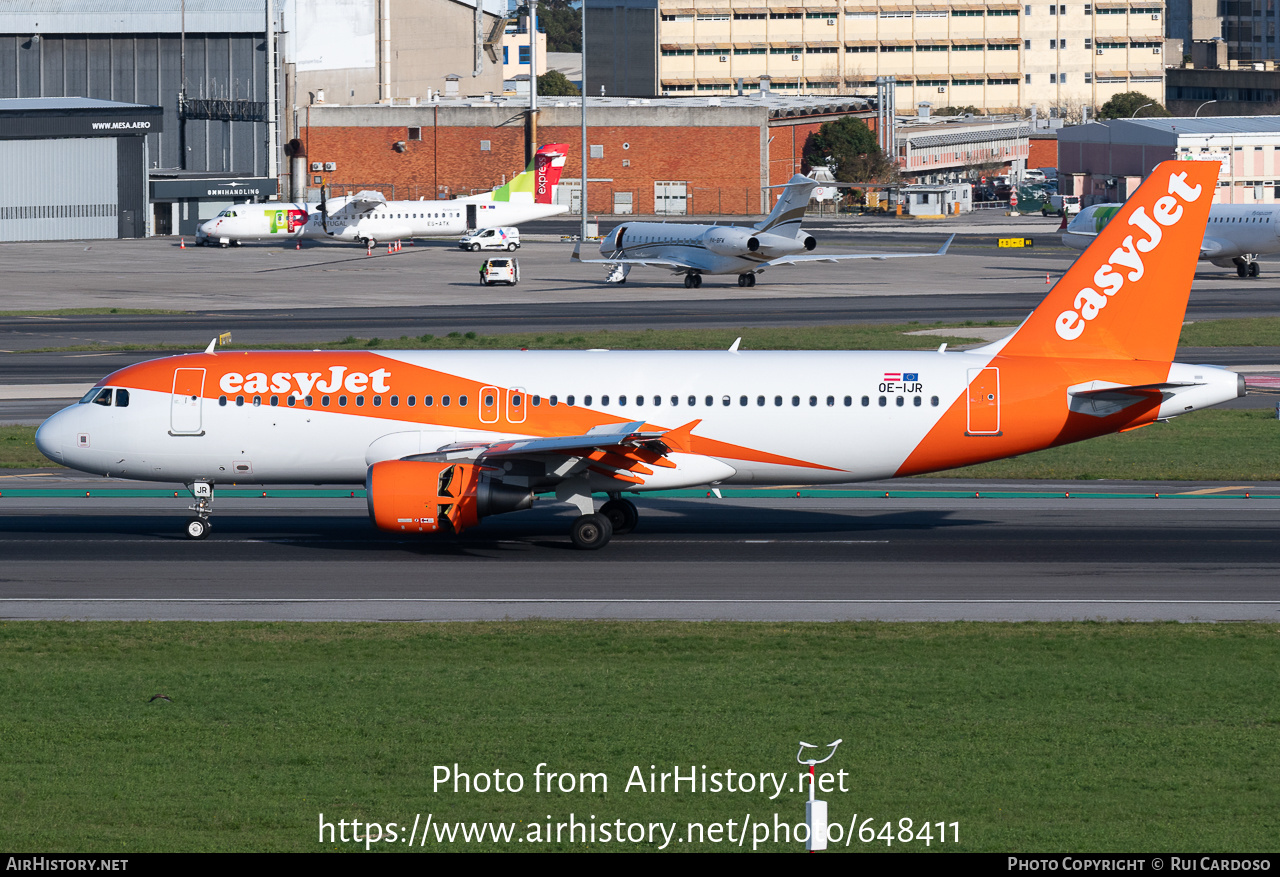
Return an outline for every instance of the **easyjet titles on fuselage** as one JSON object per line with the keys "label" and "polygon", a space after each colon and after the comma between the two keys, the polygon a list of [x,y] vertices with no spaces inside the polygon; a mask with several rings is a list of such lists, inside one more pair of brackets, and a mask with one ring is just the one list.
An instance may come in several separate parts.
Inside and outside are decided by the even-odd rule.
{"label": "easyjet titles on fuselage", "polygon": [[223,374],[219,381],[219,387],[225,394],[246,393],[252,394],[271,392],[281,394],[290,393],[296,385],[302,398],[310,395],[313,388],[322,393],[335,393],[342,389],[352,393],[361,393],[370,390],[376,393],[388,392],[390,387],[386,380],[391,377],[391,372],[385,369],[378,369],[368,373],[354,371],[347,373],[347,366],[336,365],[328,367],[328,380],[322,380],[324,372],[273,373],[270,377],[264,372],[256,372],[245,374],[230,372]]}

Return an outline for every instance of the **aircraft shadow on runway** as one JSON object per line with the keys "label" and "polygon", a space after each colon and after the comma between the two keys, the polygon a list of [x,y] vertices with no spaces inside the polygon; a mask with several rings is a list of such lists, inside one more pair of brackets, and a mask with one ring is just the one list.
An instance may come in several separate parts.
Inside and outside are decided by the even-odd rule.
{"label": "aircraft shadow on runway", "polygon": [[[417,536],[379,531],[365,518],[352,515],[310,514],[286,515],[231,511],[213,515],[212,532],[206,544],[255,542],[291,544],[311,550],[336,551],[412,551],[425,554],[458,554],[515,540],[549,548],[574,550],[567,534],[574,512],[547,508],[488,519],[456,538],[438,535]],[[655,510],[640,506],[641,522],[634,534],[651,539],[697,537],[751,538],[768,536],[782,541],[795,537],[866,538],[876,533],[935,530],[986,525],[992,522],[942,510],[923,510],[827,512],[770,508],[747,508],[694,502]],[[180,529],[185,516],[176,510],[174,514],[0,514],[0,551],[12,554],[5,546],[6,537],[35,534],[48,537],[47,544],[36,549],[45,552],[56,545],[60,552],[74,551],[82,538],[84,557],[68,559],[92,558],[95,541],[111,537],[121,540],[115,548],[133,553],[151,539],[162,545],[188,542]]]}

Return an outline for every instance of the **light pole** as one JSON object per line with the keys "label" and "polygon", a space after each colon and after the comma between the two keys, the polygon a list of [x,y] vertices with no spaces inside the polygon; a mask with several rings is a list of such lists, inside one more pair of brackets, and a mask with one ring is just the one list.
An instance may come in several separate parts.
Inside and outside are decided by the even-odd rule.
{"label": "light pole", "polygon": [[1205,106],[1209,104],[1215,103],[1218,101],[1216,100],[1210,100],[1203,103],[1198,106],[1194,114],[1193,113],[1193,118],[1198,118],[1198,114],[1201,109]]}
{"label": "light pole", "polygon": [[1149,102],[1139,107],[1131,114],[1131,118],[1135,118],[1137,114],[1140,110],[1150,106],[1154,105],[1154,102]]}
{"label": "light pole", "polygon": [[586,24],[586,0],[581,1],[581,55],[580,60],[581,72],[580,98],[581,104],[581,144],[580,159],[581,163],[580,228],[579,241],[585,243],[587,235],[587,160],[588,156],[587,131]]}

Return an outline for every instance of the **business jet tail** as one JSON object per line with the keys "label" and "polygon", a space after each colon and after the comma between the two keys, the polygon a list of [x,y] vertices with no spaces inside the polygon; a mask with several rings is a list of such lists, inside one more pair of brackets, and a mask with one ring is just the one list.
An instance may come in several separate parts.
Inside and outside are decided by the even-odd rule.
{"label": "business jet tail", "polygon": [[1039,306],[1007,341],[995,343],[1003,356],[1172,361],[1184,319],[1192,281],[1221,163],[1204,161],[1169,161],[1160,163],[1094,239]]}
{"label": "business jet tail", "polygon": [[783,187],[783,193],[769,215],[755,229],[759,232],[769,232],[785,237],[798,237],[802,221],[814,188],[824,184],[818,181],[797,173]]}

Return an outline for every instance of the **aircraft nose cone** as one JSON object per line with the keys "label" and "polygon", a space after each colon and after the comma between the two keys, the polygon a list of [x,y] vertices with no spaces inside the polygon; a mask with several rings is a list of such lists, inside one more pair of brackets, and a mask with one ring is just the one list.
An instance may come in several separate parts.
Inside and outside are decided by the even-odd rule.
{"label": "aircraft nose cone", "polygon": [[47,419],[37,430],[35,440],[38,450],[49,459],[59,463],[64,463],[64,448],[68,443],[70,436],[69,428],[66,417],[61,412]]}

